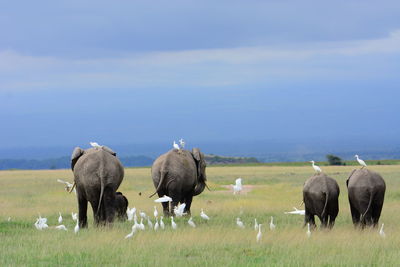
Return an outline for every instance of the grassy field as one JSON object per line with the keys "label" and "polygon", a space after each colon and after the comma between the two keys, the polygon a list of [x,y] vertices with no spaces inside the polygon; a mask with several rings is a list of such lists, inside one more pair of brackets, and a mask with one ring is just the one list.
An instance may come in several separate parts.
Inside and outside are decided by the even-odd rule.
{"label": "grassy field", "polygon": [[[381,238],[375,229],[359,231],[352,227],[345,183],[347,176],[354,167],[346,166],[322,168],[326,173],[337,180],[341,189],[339,214],[333,231],[314,231],[310,239],[306,238],[306,229],[302,228],[304,216],[283,214],[301,203],[303,182],[312,174],[311,166],[255,166],[209,167],[207,173],[211,191],[205,191],[193,201],[192,212],[197,228],[191,228],[186,224],[187,218],[177,218],[178,229],[174,231],[167,222],[166,230],[156,232],[148,230],[140,232],[131,239],[125,241],[124,236],[130,232],[132,222],[116,222],[112,228],[94,228],[91,211],[89,213],[89,228],[81,231],[76,236],[73,232],[74,223],[70,215],[72,211],[77,211],[76,195],[66,193],[62,185],[56,182],[57,178],[72,181],[72,172],[68,170],[20,171],[0,171],[0,266],[53,266],[57,265],[104,266],[287,266],[397,266],[400,261],[400,203],[400,165],[369,166],[382,175],[386,181],[387,189],[381,220],[385,225],[386,239]],[[154,189],[151,181],[149,168],[128,168],[120,190],[129,198],[130,206],[151,214],[155,203],[147,197]],[[252,190],[244,195],[233,195],[224,186],[232,183],[236,177],[242,177],[244,185],[253,185]],[[39,232],[33,225],[39,213],[48,219],[49,229]],[[257,243],[253,225],[254,217],[264,225],[262,242]],[[59,211],[64,215],[64,223],[69,229],[68,233],[50,228],[56,225]],[[208,222],[201,221],[199,214],[202,207],[211,218]],[[269,231],[269,216],[274,216],[277,228],[274,232]],[[239,215],[247,227],[241,230],[236,227],[235,220]]]}

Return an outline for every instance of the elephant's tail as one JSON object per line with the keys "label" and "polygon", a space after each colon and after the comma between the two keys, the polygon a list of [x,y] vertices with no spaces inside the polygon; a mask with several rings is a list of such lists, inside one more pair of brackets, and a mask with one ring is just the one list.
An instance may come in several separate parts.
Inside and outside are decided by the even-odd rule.
{"label": "elephant's tail", "polygon": [[325,204],[323,210],[321,214],[321,218],[323,218],[326,212],[327,205],[329,197],[329,193],[327,192],[323,193],[325,194]]}
{"label": "elephant's tail", "polygon": [[99,200],[97,211],[96,214],[98,217],[99,213],[100,210],[103,197],[104,189],[104,184],[103,179],[101,176],[100,179],[101,188]]}
{"label": "elephant's tail", "polygon": [[370,197],[368,205],[366,211],[362,214],[361,215],[360,219],[362,222],[365,216],[368,212],[371,206],[374,194],[374,192],[371,192],[370,195]]}
{"label": "elephant's tail", "polygon": [[163,184],[164,178],[167,174],[167,172],[165,172],[161,171],[160,174],[160,180],[155,192],[151,195],[148,197],[150,198],[154,196],[159,190],[160,189],[162,184]]}

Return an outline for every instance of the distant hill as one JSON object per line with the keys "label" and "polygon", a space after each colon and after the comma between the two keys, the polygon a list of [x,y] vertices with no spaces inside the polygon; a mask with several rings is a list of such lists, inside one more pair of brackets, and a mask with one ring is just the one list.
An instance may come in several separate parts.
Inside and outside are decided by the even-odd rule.
{"label": "distant hill", "polygon": [[209,155],[205,155],[205,159],[207,164],[210,165],[218,165],[237,164],[242,164],[257,163],[261,163],[254,157],[233,157],[221,156],[210,154]]}

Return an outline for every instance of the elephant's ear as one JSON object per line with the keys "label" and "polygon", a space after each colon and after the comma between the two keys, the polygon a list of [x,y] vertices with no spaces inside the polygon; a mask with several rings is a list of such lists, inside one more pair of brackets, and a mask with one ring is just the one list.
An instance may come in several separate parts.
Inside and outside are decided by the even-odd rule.
{"label": "elephant's ear", "polygon": [[351,177],[354,173],[356,170],[357,169],[353,169],[353,170],[350,174],[347,180],[346,181],[346,187],[348,187],[348,184]]}
{"label": "elephant's ear", "polygon": [[193,148],[192,151],[193,158],[198,162],[200,162],[201,158],[201,153],[199,149],[197,148]]}
{"label": "elephant's ear", "polygon": [[116,156],[116,152],[115,152],[110,148],[106,146],[102,146],[102,149],[107,152],[114,156]]}
{"label": "elephant's ear", "polygon": [[73,151],[71,158],[71,169],[74,170],[74,167],[76,163],[80,157],[82,154],[83,156],[84,151],[85,150],[83,150],[79,147],[75,147],[75,149]]}

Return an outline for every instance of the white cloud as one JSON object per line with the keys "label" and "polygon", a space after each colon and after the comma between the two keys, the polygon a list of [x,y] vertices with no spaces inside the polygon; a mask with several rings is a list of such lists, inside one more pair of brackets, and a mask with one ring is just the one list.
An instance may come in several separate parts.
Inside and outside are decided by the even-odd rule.
{"label": "white cloud", "polygon": [[156,86],[160,87],[183,86],[222,86],[255,83],[260,80],[264,81],[281,77],[287,78],[306,76],[338,71],[333,68],[326,69],[308,66],[309,62],[316,59],[323,60],[327,66],[332,58],[343,57],[347,58],[375,56],[381,54],[400,54],[400,30],[392,32],[387,38],[342,42],[335,42],[296,44],[284,47],[245,47],[221,49],[195,50],[168,52],[156,52],[130,55],[116,58],[102,58],[85,60],[27,56],[11,50],[0,52],[0,74],[3,78],[0,82],[0,91],[20,90],[76,89],[113,88],[142,88]]}

